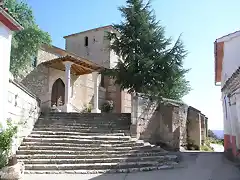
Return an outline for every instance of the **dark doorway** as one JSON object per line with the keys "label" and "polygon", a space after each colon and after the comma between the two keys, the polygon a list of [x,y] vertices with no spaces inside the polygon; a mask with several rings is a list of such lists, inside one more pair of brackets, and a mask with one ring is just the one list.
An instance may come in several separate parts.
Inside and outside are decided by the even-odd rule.
{"label": "dark doorway", "polygon": [[52,87],[51,101],[51,105],[61,106],[64,105],[65,101],[65,86],[63,81],[59,78],[60,79],[57,79],[54,83]]}

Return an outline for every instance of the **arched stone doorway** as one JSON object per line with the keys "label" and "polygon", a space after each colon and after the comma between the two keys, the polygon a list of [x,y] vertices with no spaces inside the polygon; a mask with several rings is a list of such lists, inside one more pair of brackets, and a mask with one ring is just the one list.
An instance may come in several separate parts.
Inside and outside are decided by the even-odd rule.
{"label": "arched stone doorway", "polygon": [[57,106],[61,106],[65,104],[65,85],[63,81],[59,78],[60,79],[57,79],[54,83],[52,87],[51,100],[51,106],[55,104]]}

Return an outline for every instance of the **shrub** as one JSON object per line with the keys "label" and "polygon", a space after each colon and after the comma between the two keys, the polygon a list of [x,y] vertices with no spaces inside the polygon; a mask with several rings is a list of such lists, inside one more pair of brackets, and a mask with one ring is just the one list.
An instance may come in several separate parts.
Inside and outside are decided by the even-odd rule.
{"label": "shrub", "polygon": [[83,113],[91,113],[92,109],[92,105],[91,104],[88,104],[84,105],[84,108]]}
{"label": "shrub", "polygon": [[205,144],[201,146],[201,150],[204,151],[210,151],[211,152],[215,150],[211,147],[211,145],[212,141],[211,143],[211,138],[206,138],[205,143]]}
{"label": "shrub", "polygon": [[101,109],[102,111],[107,113],[112,112],[114,108],[114,104],[112,100],[108,100],[110,101],[106,101],[105,104],[104,102]]}
{"label": "shrub", "polygon": [[8,119],[7,122],[7,128],[5,129],[4,130],[1,124],[0,141],[0,169],[5,166],[6,166],[8,162],[8,158],[11,156],[10,152],[12,147],[13,139],[17,132],[17,126],[13,126],[11,122]]}
{"label": "shrub", "polygon": [[216,139],[209,137],[208,138],[209,142],[213,144],[218,144],[223,145],[223,139]]}
{"label": "shrub", "polygon": [[201,151],[206,151],[213,152],[215,150],[209,145],[202,145],[201,147]]}

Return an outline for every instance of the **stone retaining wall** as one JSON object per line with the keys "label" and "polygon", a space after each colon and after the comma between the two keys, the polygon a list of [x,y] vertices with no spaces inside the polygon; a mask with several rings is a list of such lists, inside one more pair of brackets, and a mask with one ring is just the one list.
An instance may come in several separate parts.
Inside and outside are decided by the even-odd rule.
{"label": "stone retaining wall", "polygon": [[168,99],[163,99],[163,101],[159,104],[152,102],[148,99],[143,97],[138,97],[134,96],[132,103],[133,104],[132,111],[132,119],[131,132],[132,136],[136,136],[136,138],[144,140],[154,144],[163,143],[167,144],[176,149],[178,149],[182,146],[186,147],[190,141],[199,149],[202,143],[204,145],[207,135],[207,117],[198,110],[181,102]]}
{"label": "stone retaining wall", "polygon": [[162,103],[158,104],[155,102],[151,102],[148,98],[139,97],[134,100],[138,102],[133,102],[134,105],[132,115],[132,123],[136,122],[136,128],[134,129],[136,132],[136,136],[138,139],[142,139],[151,143],[156,144],[161,143],[165,143],[169,145],[174,148],[179,149],[181,145],[186,145],[186,139],[187,135],[186,134],[187,106],[178,102],[171,102],[167,100]]}
{"label": "stone retaining wall", "polygon": [[17,149],[20,145],[24,137],[28,136],[31,132],[35,123],[37,120],[39,116],[40,110],[40,100],[24,86],[22,84],[15,82],[13,78],[11,77],[9,81],[8,94],[8,102],[7,106],[8,112],[8,117],[14,124],[18,125],[18,130],[17,137],[14,141],[12,152],[13,153],[15,153]]}

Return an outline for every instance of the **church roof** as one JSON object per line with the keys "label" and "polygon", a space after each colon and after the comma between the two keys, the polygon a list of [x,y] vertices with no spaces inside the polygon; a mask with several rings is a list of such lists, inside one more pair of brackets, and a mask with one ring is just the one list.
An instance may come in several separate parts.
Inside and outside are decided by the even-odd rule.
{"label": "church roof", "polygon": [[108,26],[104,26],[92,29],[80,32],[72,34],[65,36],[64,37],[64,38],[68,38],[69,37],[74,36],[85,33],[93,31],[97,31],[105,29],[110,29],[116,31],[113,27],[112,25],[106,25]]}
{"label": "church roof", "polygon": [[95,71],[99,71],[103,69],[103,67],[91,61],[84,58],[78,56],[73,53],[67,51],[57,47],[53,46],[43,45],[42,48],[43,49],[49,52],[60,55],[56,58],[48,61],[43,62],[42,64],[52,68],[60,70],[65,71],[65,64],[64,66],[63,62],[69,61],[73,63],[73,64],[71,67],[71,73],[78,75],[88,74]]}

